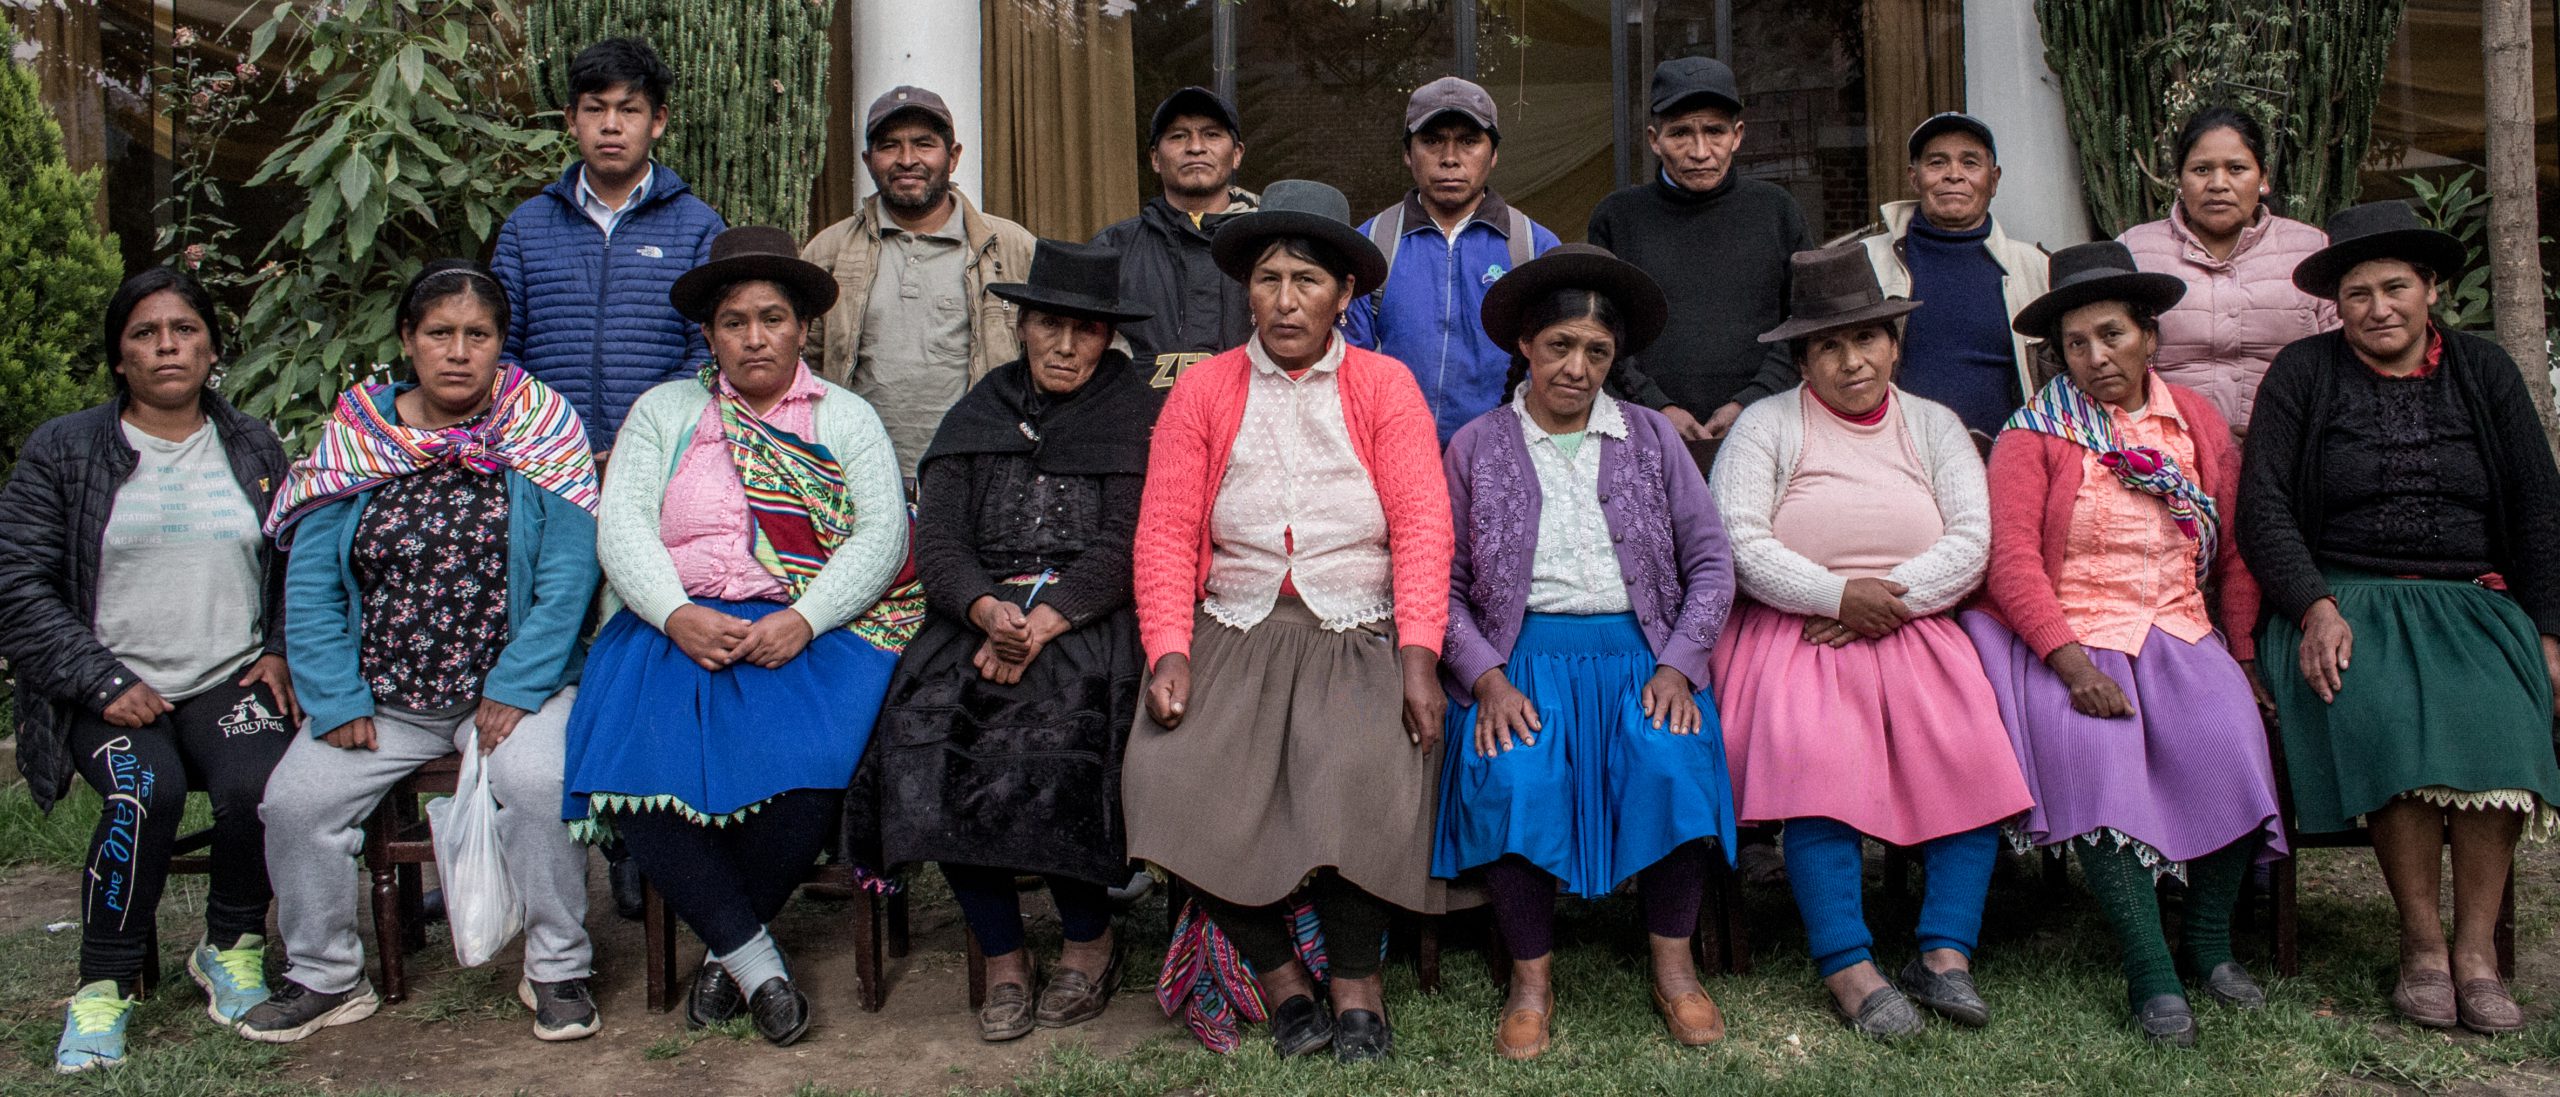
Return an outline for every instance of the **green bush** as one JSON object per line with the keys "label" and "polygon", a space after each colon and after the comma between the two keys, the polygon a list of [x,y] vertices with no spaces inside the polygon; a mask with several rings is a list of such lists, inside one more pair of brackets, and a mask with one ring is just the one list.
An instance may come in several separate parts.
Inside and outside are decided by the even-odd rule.
{"label": "green bush", "polygon": [[105,303],[122,278],[121,261],[113,240],[95,221],[99,190],[99,172],[75,173],[67,165],[59,126],[41,100],[36,73],[13,60],[15,36],[0,22],[0,163],[11,166],[0,177],[0,288],[0,475],[6,475],[28,435],[45,420],[99,402],[107,391],[99,333]]}

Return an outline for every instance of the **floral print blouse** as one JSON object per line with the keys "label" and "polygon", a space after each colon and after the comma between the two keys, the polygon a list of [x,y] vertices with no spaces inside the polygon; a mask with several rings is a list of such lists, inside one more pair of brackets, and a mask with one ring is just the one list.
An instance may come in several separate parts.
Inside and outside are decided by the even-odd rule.
{"label": "floral print blouse", "polygon": [[378,702],[421,712],[442,711],[479,698],[483,677],[510,638],[506,613],[509,503],[506,476],[478,473],[455,461],[388,482],[375,490],[355,530],[352,562],[361,605],[360,669]]}

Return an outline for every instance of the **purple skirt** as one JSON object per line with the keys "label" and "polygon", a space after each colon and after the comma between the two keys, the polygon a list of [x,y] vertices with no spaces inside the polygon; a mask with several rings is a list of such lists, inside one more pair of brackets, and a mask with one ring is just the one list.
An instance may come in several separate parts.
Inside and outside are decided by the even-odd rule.
{"label": "purple skirt", "polygon": [[2153,627],[2137,657],[2094,647],[2086,649],[2093,663],[2124,689],[2134,717],[2092,718],[2074,710],[2064,682],[2013,633],[1985,612],[1962,613],[1961,624],[1980,654],[2014,749],[2036,803],[2023,820],[2024,835],[2038,847],[2083,837],[2140,843],[2164,861],[2181,863],[2262,834],[2259,861],[2277,860],[2286,849],[2264,725],[2246,675],[2216,634],[2190,644]]}

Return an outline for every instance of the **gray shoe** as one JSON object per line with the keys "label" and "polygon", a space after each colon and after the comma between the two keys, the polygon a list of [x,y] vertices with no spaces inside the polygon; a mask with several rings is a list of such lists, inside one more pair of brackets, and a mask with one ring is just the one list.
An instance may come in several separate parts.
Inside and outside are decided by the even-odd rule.
{"label": "gray shoe", "polygon": [[2132,1017],[2147,1040],[2158,1045],[2181,1048],[2194,1048],[2198,1038],[2198,1028],[2191,1006],[2185,998],[2177,995],[2160,995],[2147,1000],[2135,1007]]}
{"label": "gray shoe", "polygon": [[519,1000],[534,1013],[534,1033],[537,1039],[549,1042],[564,1042],[592,1036],[600,1028],[600,1016],[585,979],[574,979],[555,982],[536,982],[521,978],[517,991]]}
{"label": "gray shoe", "polygon": [[374,1014],[381,1001],[368,982],[361,980],[347,991],[332,994],[314,991],[285,977],[266,1000],[251,1008],[236,1026],[239,1036],[266,1043],[288,1043],[298,1041],[321,1029],[362,1020]]}
{"label": "gray shoe", "polygon": [[1924,1022],[1917,1010],[1903,992],[1888,984],[1875,990],[1861,1003],[1854,1016],[1843,1015],[1850,1027],[1859,1033],[1887,1042],[1916,1035],[1924,1031]]}
{"label": "gray shoe", "polygon": [[1988,1023],[1988,1010],[1969,971],[1936,972],[1916,957],[1895,977],[1894,984],[1914,1002],[1962,1025],[1978,1028]]}
{"label": "gray shoe", "polygon": [[2249,975],[2244,967],[2235,961],[2227,961],[2212,968],[2205,976],[2204,983],[2210,997],[2220,1004],[2243,1010],[2261,1010],[2266,1004],[2266,993]]}

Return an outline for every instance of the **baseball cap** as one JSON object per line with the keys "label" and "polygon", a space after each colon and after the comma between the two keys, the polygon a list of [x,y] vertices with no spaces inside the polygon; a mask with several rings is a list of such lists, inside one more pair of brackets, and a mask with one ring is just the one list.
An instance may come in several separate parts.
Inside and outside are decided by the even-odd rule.
{"label": "baseball cap", "polygon": [[1693,56],[1670,59],[1657,66],[1652,77],[1649,100],[1651,113],[1664,116],[1686,101],[1701,96],[1711,99],[1738,115],[1743,109],[1733,70],[1723,62],[1711,57]]}
{"label": "baseball cap", "polygon": [[1150,143],[1159,138],[1177,117],[1187,115],[1205,117],[1220,122],[1239,143],[1243,136],[1237,111],[1225,98],[1208,88],[1194,85],[1181,88],[1166,97],[1152,113],[1149,135]]}
{"label": "baseball cap", "polygon": [[1443,113],[1458,113],[1488,132],[1498,132],[1498,112],[1492,97],[1479,84],[1454,76],[1446,76],[1427,83],[1412,94],[1404,119],[1406,134],[1419,133],[1434,119]]}
{"label": "baseball cap", "polygon": [[1916,161],[1928,143],[1937,137],[1950,132],[1963,132],[1977,138],[1996,162],[1997,155],[1992,133],[1988,126],[1975,117],[1959,112],[1948,111],[1936,114],[1920,123],[1911,134],[1908,143],[1908,158]]}
{"label": "baseball cap", "polygon": [[920,87],[901,85],[882,94],[869,106],[863,131],[866,142],[870,140],[881,126],[894,115],[906,111],[920,111],[938,120],[946,130],[957,129],[953,117],[944,100],[938,94]]}

